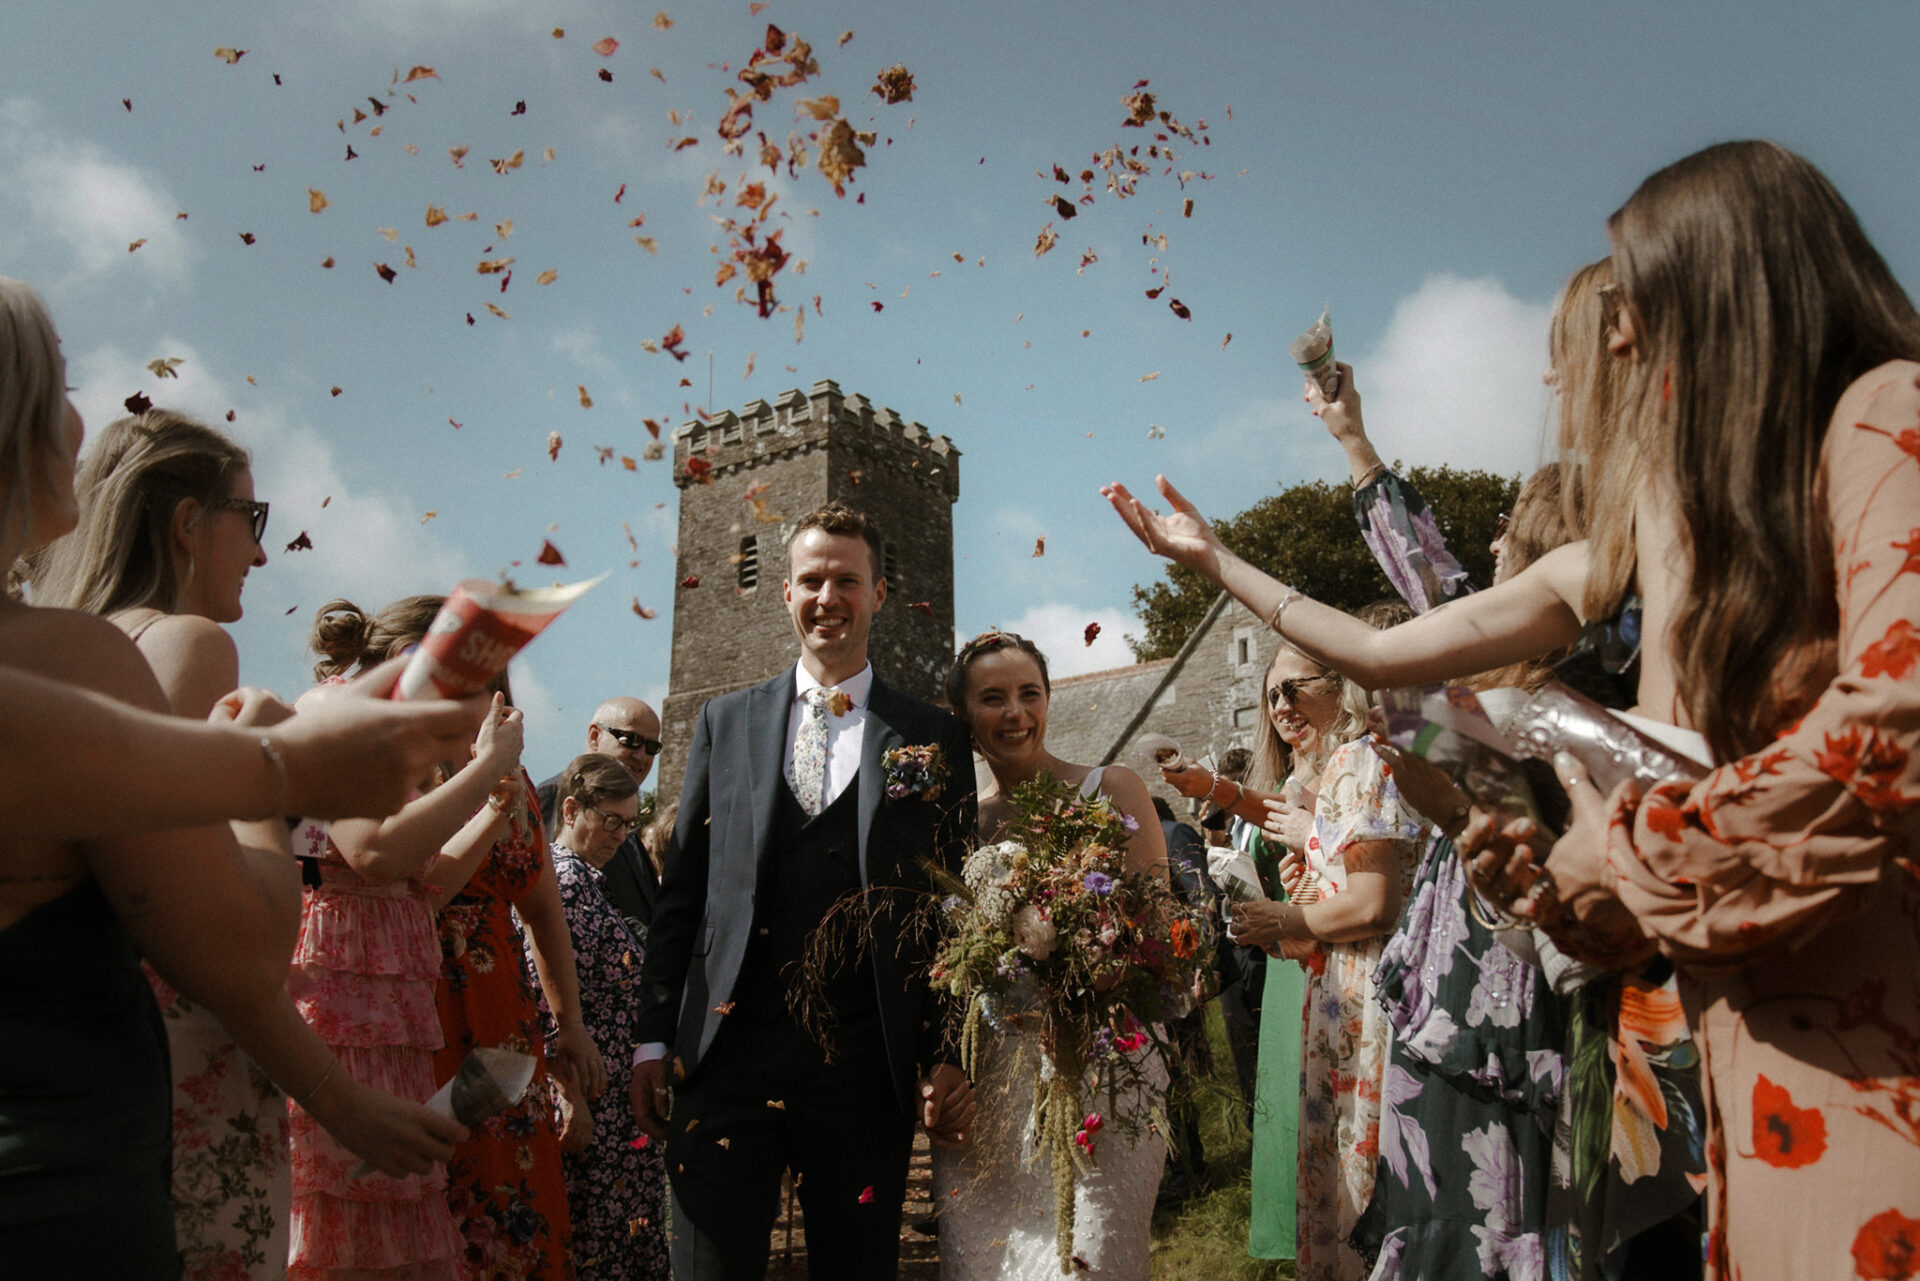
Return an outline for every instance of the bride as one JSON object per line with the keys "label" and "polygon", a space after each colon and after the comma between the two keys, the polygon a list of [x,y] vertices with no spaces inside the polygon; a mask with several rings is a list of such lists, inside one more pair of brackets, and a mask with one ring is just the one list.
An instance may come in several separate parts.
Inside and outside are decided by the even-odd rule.
{"label": "bride", "polygon": [[[975,1278],[1057,1279],[1061,1274],[1050,1158],[1036,1151],[1031,1114],[1038,1039],[1032,1032],[987,1033],[979,1054],[974,1085],[979,1108],[972,1144],[958,1151],[934,1151],[942,1281],[971,1281]],[[1125,766],[1090,767],[1060,760],[1045,745],[1050,688],[1045,657],[1032,642],[1011,633],[989,630],[962,647],[946,683],[947,700],[969,725],[975,747],[991,769],[992,783],[981,788],[977,834],[982,844],[999,840],[1013,813],[1011,792],[1044,772],[1087,795],[1102,794],[1139,824],[1126,850],[1128,870],[1166,877],[1165,841],[1144,782]],[[1149,1229],[1167,1149],[1163,1138],[1147,1127],[1147,1098],[1121,1095],[1118,1118],[1109,1117],[1075,1185],[1074,1250],[1077,1274],[1141,1281],[1149,1276]],[[1155,1058],[1142,1064],[1144,1078],[1164,1090],[1166,1069]]]}

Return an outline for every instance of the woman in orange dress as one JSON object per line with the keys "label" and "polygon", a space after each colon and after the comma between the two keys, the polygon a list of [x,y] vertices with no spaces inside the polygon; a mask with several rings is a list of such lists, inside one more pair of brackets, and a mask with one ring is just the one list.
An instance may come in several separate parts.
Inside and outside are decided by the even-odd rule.
{"label": "woman in orange dress", "polygon": [[[438,921],[443,965],[437,994],[444,1046],[435,1057],[437,1077],[447,1080],[473,1047],[501,1047],[533,1055],[540,1065],[519,1104],[478,1124],[448,1163],[447,1196],[456,1223],[465,1239],[465,1259],[473,1276],[548,1281],[574,1277],[570,1224],[559,1138],[554,1123],[556,1081],[596,1098],[605,1085],[605,1067],[583,1024],[572,945],[530,779],[523,779],[522,795],[504,805],[510,825],[489,848],[470,878],[448,877],[461,891],[440,897]],[[512,919],[516,911],[525,924],[535,968],[559,1031],[550,1076],[540,1007],[522,959],[521,936]],[[585,1108],[573,1110],[585,1125]]]}
{"label": "woman in orange dress", "polygon": [[1594,514],[1632,522],[1645,611],[1642,709],[1698,731],[1721,766],[1699,782],[1599,795],[1576,762],[1561,763],[1576,820],[1533,875],[1545,842],[1512,824],[1481,858],[1568,952],[1608,963],[1658,950],[1679,966],[1682,999],[1700,1049],[1708,1118],[1708,1268],[1718,1276],[1912,1278],[1920,1266],[1920,654],[1920,317],[1834,187],[1805,160],[1769,142],[1713,146],[1650,177],[1609,223],[1619,290],[1609,297],[1615,353],[1632,361],[1638,438],[1648,469],[1632,510]]}

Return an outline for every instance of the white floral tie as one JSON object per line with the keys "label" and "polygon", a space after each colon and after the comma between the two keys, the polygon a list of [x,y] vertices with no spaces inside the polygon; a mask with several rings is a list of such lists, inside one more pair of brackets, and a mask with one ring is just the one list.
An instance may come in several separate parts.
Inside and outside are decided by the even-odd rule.
{"label": "white floral tie", "polygon": [[817,687],[806,692],[803,697],[808,705],[797,732],[792,756],[788,764],[787,778],[796,798],[809,816],[816,816],[824,809],[825,771],[827,756],[827,732],[826,709],[829,698],[836,690]]}

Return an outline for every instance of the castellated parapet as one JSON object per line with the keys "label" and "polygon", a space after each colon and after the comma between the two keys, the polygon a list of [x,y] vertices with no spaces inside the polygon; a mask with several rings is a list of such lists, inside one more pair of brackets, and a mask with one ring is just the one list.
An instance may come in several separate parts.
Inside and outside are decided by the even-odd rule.
{"label": "castellated parapet", "polygon": [[659,782],[663,797],[677,797],[698,709],[708,698],[760,682],[797,661],[799,648],[784,601],[785,548],[800,515],[836,498],[876,519],[883,533],[889,594],[874,623],[869,651],[876,671],[887,683],[934,702],[954,649],[952,504],[959,498],[959,451],[948,438],[822,379],[807,394],[795,389],[679,427],[673,434],[674,479],[679,491],[678,565],[669,692],[661,713],[666,744]]}

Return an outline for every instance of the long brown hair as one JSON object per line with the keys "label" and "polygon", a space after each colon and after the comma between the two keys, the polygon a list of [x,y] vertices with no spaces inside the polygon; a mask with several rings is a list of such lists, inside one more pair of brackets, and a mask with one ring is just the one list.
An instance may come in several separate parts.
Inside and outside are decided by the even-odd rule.
{"label": "long brown hair", "polygon": [[36,290],[23,282],[0,276],[0,536],[10,539],[27,537],[33,526],[36,490],[43,482],[50,459],[60,447],[66,412],[65,363],[50,315]]}
{"label": "long brown hair", "polygon": [[192,577],[192,563],[178,559],[174,542],[175,514],[181,503],[192,498],[203,504],[229,498],[236,479],[251,465],[249,453],[216,430],[177,412],[157,408],[110,423],[80,466],[75,485],[80,505],[80,523],[75,530],[29,556],[35,603],[108,615],[140,606],[175,612]]}
{"label": "long brown hair", "polygon": [[1641,357],[1632,371],[1627,413],[1650,446],[1649,463],[1672,484],[1694,573],[1671,629],[1678,689],[1693,722],[1721,760],[1734,759],[1762,747],[1794,707],[1777,682],[1789,663],[1831,639],[1838,629],[1832,547],[1818,465],[1831,414],[1844,390],[1866,371],[1895,358],[1920,358],[1920,317],[1834,186],[1807,161],[1773,142],[1744,141],[1710,147],[1651,175],[1609,221],[1615,270],[1640,336]]}

